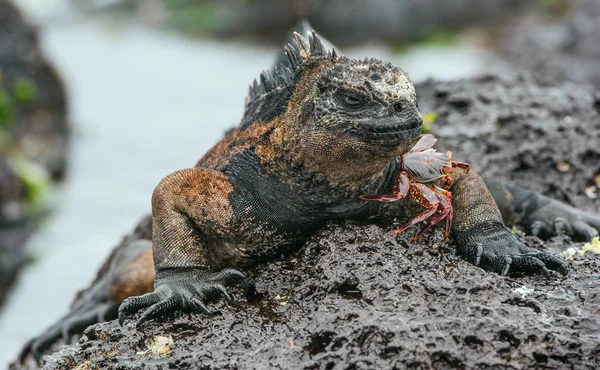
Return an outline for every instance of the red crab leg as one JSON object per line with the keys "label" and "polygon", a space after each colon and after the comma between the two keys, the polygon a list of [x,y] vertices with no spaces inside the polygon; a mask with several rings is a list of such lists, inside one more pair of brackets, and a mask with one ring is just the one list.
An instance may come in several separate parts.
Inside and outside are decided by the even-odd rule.
{"label": "red crab leg", "polygon": [[443,172],[447,175],[452,172],[452,162],[451,157],[452,159],[452,153],[451,151],[447,151],[444,155],[448,158],[448,162],[444,168]]}
{"label": "red crab leg", "polygon": [[420,152],[430,148],[434,146],[438,139],[434,136],[431,134],[424,134],[426,135],[421,135],[418,141],[415,145],[410,151],[411,153],[414,152]]}
{"label": "red crab leg", "polygon": [[[451,201],[453,197],[451,192],[445,188],[435,185],[430,189],[433,190],[436,194],[437,195],[444,195],[447,199]],[[448,181],[448,179],[444,178],[445,181]],[[451,177],[450,180],[451,181],[452,181]],[[447,175],[446,175],[446,176],[450,177]]]}
{"label": "red crab leg", "polygon": [[[450,175],[446,174],[443,178],[444,182],[443,189],[446,193],[448,188],[449,189],[453,182],[453,180]],[[445,194],[444,192],[442,193]]]}
{"label": "red crab leg", "polygon": [[438,216],[434,216],[433,218],[426,222],[426,223],[423,228],[421,228],[419,232],[413,237],[413,241],[418,241],[428,229],[432,227],[435,224],[432,224],[435,218],[439,217],[439,214]]}
{"label": "red crab leg", "polygon": [[452,167],[456,167],[466,169],[468,174],[470,171],[470,164],[462,162],[452,161]]}
{"label": "red crab leg", "polygon": [[416,224],[426,220],[434,214],[437,210],[439,203],[439,199],[433,191],[424,185],[420,183],[411,183],[410,185],[409,191],[411,195],[418,203],[427,208],[427,210],[423,212],[413,219],[407,223],[403,225],[393,232],[393,234],[397,234]]}
{"label": "red crab leg", "polygon": [[447,200],[449,212],[446,218],[446,221],[444,234],[444,238],[442,241],[443,244],[448,238],[451,231],[451,227],[453,218],[453,208],[451,202],[451,197],[449,198],[446,196],[444,196]]}
{"label": "red crab leg", "polygon": [[398,176],[393,187],[392,194],[388,195],[360,196],[360,199],[366,200],[370,200],[384,202],[394,202],[404,198],[408,194],[409,186],[409,179],[407,174],[404,170]]}
{"label": "red crab leg", "polygon": [[[440,193],[435,192],[440,202],[437,209],[439,213],[431,218],[423,228],[414,236],[413,240],[416,241],[421,238],[424,233],[429,229],[438,223],[445,219],[446,219],[446,226],[442,243],[445,242],[449,234],[452,217],[453,210],[451,205],[446,197]],[[450,218],[450,225],[449,221]]]}

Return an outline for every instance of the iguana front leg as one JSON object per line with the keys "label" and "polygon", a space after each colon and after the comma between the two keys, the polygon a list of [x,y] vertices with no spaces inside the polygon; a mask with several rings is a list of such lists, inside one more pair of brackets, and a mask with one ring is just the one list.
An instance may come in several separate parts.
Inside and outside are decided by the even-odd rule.
{"label": "iguana front leg", "polygon": [[454,220],[452,228],[452,236],[456,242],[460,253],[469,261],[488,270],[495,271],[504,275],[516,273],[540,273],[548,277],[549,273],[548,269],[557,271],[565,276],[568,272],[566,263],[557,257],[539,251],[526,246],[504,225],[502,217],[494,199],[488,190],[480,176],[474,170],[467,174],[464,170],[456,169],[453,173],[454,184],[452,188],[454,213]]}
{"label": "iguana front leg", "polygon": [[194,168],[176,172],[164,178],[154,191],[152,199],[153,231],[153,253],[156,270],[156,277],[153,292],[140,296],[127,298],[119,308],[119,322],[122,324],[126,316],[143,308],[149,307],[137,322],[137,327],[148,320],[176,309],[190,308],[212,316],[212,312],[206,305],[206,301],[215,295],[222,295],[227,299],[231,299],[225,289],[226,286],[244,278],[244,274],[237,270],[229,268],[217,271],[225,265],[233,265],[243,257],[242,252],[227,243],[233,233],[234,215],[228,197],[233,188],[225,175],[220,172],[212,170]]}
{"label": "iguana front leg", "polygon": [[533,235],[545,239],[556,234],[566,234],[580,241],[588,241],[597,235],[600,228],[600,216],[579,210],[569,205],[545,196],[536,192],[524,189],[514,185],[486,179],[486,184],[497,203],[505,222],[524,227]]}

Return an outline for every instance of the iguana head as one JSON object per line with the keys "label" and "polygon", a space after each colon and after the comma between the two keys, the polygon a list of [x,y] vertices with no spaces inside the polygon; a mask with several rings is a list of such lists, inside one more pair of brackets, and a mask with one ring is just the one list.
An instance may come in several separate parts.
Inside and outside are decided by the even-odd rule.
{"label": "iguana head", "polygon": [[280,119],[289,131],[286,136],[291,144],[289,148],[295,159],[306,167],[325,176],[331,181],[348,183],[375,174],[394,156],[407,152],[414,144],[421,132],[422,117],[418,109],[415,89],[406,73],[390,63],[372,59],[357,60],[335,55],[335,50],[325,51],[320,40],[313,32],[307,40],[296,33],[293,42],[285,48],[290,65],[277,68],[274,73],[266,72],[261,75],[261,83],[251,87],[245,115],[253,118],[249,121]]}
{"label": "iguana head", "polygon": [[417,106],[416,92],[407,74],[399,68],[387,62],[383,62],[375,59],[356,60],[340,57],[317,77],[316,92],[308,109],[312,110],[311,117],[304,123],[310,125],[312,130],[324,130],[332,135],[346,137],[351,142],[365,145],[376,151],[380,149],[384,152],[391,148],[409,149],[406,145],[421,133],[422,117]]}

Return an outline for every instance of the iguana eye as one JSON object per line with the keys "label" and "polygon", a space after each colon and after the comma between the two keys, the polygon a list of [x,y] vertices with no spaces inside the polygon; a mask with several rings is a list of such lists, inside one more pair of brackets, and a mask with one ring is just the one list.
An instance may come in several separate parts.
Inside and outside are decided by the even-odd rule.
{"label": "iguana eye", "polygon": [[355,109],[363,107],[367,105],[369,101],[368,97],[362,94],[356,92],[350,91],[346,91],[342,90],[338,92],[338,100],[344,107]]}

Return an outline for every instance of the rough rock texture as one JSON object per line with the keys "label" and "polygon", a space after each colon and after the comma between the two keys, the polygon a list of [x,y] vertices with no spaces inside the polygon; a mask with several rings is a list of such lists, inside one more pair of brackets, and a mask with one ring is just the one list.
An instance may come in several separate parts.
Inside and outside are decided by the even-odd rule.
{"label": "rough rock texture", "polygon": [[64,174],[66,160],[68,128],[67,124],[65,95],[61,81],[43,57],[39,48],[36,30],[26,24],[16,9],[6,0],[0,0],[0,304],[8,287],[25,259],[22,246],[33,230],[32,219],[40,211],[39,206],[43,203],[42,194],[49,181],[61,179]]}
{"label": "rough rock texture", "polygon": [[[172,316],[146,325],[138,332],[130,324],[121,329],[115,321],[99,324],[87,329],[79,344],[45,358],[48,369],[65,369],[84,364],[92,368],[136,369],[142,364],[151,369],[295,368],[320,369],[355,368],[433,368],[498,367],[595,368],[600,365],[600,343],[597,334],[600,329],[600,284],[597,279],[600,268],[600,257],[579,257],[572,263],[573,273],[568,279],[547,281],[539,277],[511,279],[486,272],[455,257],[452,250],[433,247],[431,238],[418,245],[409,243],[407,233],[398,239],[386,235],[387,227],[343,225],[329,227],[314,237],[294,259],[275,262],[252,271],[254,282],[247,297],[240,288],[235,290],[240,299],[233,305],[215,303],[220,313],[212,319],[195,313]],[[170,355],[160,358],[139,353],[158,335],[174,337]],[[551,244],[563,245],[564,241],[558,240]]]}
{"label": "rough rock texture", "polygon": [[[310,239],[295,256],[255,268],[249,286],[232,289],[239,301],[231,305],[220,301],[213,305],[220,313],[211,319],[195,313],[178,314],[145,324],[140,331],[131,326],[135,316],[121,329],[115,321],[98,324],[87,329],[78,343],[45,358],[46,369],[87,368],[139,369],[178,368],[182,369],[265,368],[348,369],[379,368],[497,368],[595,369],[600,365],[600,256],[588,253],[570,260],[571,275],[546,281],[538,276],[509,278],[486,272],[454,256],[454,246],[437,247],[441,234],[428,235],[418,244],[409,243],[413,230],[394,237],[387,235],[392,226],[344,224],[330,225]],[[445,83],[430,83],[419,88],[423,105],[438,112],[434,127],[442,145],[453,148],[457,159],[467,159],[485,173],[513,179],[560,197],[589,210],[599,211],[598,204],[585,197],[584,189],[599,171],[600,161],[586,159],[597,154],[585,144],[600,135],[600,124],[593,91],[572,85],[543,86],[527,79],[508,82],[492,77]],[[558,253],[571,246],[582,247],[565,237],[555,237],[544,246],[535,238],[527,237],[529,245]],[[162,357],[149,355],[144,351],[156,336],[173,336],[170,354]],[[560,172],[554,167],[558,160],[571,160],[570,171]]]}
{"label": "rough rock texture", "polygon": [[567,80],[583,83],[590,83],[600,87],[600,74],[599,70],[600,58],[600,2],[596,0],[571,0],[570,10],[562,17],[551,19],[545,18],[539,14],[528,17],[516,27],[511,28],[511,36],[506,40],[503,51],[505,55],[512,63],[515,69],[529,71],[548,80],[562,81]]}

